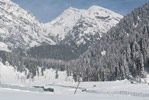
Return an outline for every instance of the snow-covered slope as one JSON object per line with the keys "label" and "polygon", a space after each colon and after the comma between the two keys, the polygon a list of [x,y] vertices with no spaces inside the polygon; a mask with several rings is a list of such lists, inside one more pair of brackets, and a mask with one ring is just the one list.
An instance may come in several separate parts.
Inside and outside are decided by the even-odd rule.
{"label": "snow-covered slope", "polygon": [[30,13],[24,10],[16,4],[12,2],[9,0],[0,0],[0,41],[4,42],[10,47],[13,49],[16,48],[21,48],[26,49],[24,48],[32,47],[36,45],[40,45],[41,43],[46,41],[46,42],[50,44],[54,44],[54,42],[49,38],[48,38],[44,35],[44,31],[42,27],[42,23],[41,23]]}
{"label": "snow-covered slope", "polygon": [[46,31],[48,32],[50,36],[57,37],[58,42],[59,40],[63,40],[69,31],[71,30],[78,20],[79,18],[80,20],[81,15],[85,15],[86,17],[87,13],[86,10],[80,10],[75,8],[69,7],[71,8],[66,9],[63,13],[54,20],[46,24],[45,23],[45,28],[46,26],[48,30]]}
{"label": "snow-covered slope", "polygon": [[[44,25],[49,29],[47,31],[51,37],[55,37],[55,41],[57,42],[62,40],[69,35],[73,35],[74,27],[80,23],[80,20],[84,20],[83,25],[86,25],[86,27],[83,27],[80,31],[84,33],[80,34],[80,37],[85,34],[93,35],[97,32],[102,33],[106,33],[111,27],[116,25],[120,20],[122,17],[122,16],[114,12],[104,8],[97,6],[93,6],[88,9],[89,10],[79,9],[73,8],[71,7],[64,11],[61,15],[51,22]],[[80,25],[79,27],[81,27]]]}
{"label": "snow-covered slope", "polygon": [[8,64],[10,63],[6,62],[4,65],[0,60],[0,83],[18,84],[39,84],[37,85],[42,84],[56,83],[63,82],[72,82],[74,81],[72,77],[70,75],[68,78],[66,71],[58,71],[57,75],[58,75],[56,79],[56,70],[51,69],[47,69],[43,72],[43,76],[41,73],[41,69],[39,67],[39,74],[33,78],[27,78],[27,76],[29,73],[27,69],[25,70],[27,71],[22,72],[18,72],[16,68]]}
{"label": "snow-covered slope", "polygon": [[[122,17],[122,16],[114,12],[104,8],[97,6],[93,6],[91,7],[87,10],[73,8],[71,7],[63,12],[61,15],[54,20],[48,23],[44,24],[37,20],[35,16],[34,16],[30,13],[24,10],[16,4],[14,3],[10,0],[0,0],[0,41],[5,43],[7,45],[12,49],[21,48],[21,49],[25,49],[36,46],[40,45],[44,43],[52,45],[56,44],[60,44],[62,40],[63,40],[67,41],[68,37],[73,36],[75,36],[75,42],[78,46],[79,45],[84,42],[84,45],[86,41],[83,41],[87,38],[83,38],[87,35],[93,36],[98,32],[99,35],[103,34],[101,33],[106,33],[111,27],[116,25]],[[74,33],[77,28],[76,28],[79,24],[80,29],[78,31],[79,33],[76,37],[75,34],[77,33]],[[64,42],[68,44],[70,42]],[[80,26],[81,22],[82,26]]]}
{"label": "snow-covered slope", "polygon": [[8,45],[4,44],[6,43],[0,42],[0,50],[3,51],[10,52],[9,48],[8,50]]}

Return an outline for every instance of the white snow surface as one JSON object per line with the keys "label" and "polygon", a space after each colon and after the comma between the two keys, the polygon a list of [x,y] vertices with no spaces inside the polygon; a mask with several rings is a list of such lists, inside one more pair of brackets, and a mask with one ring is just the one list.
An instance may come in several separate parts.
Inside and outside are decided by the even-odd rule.
{"label": "white snow surface", "polygon": [[41,74],[41,68],[39,68],[39,75],[35,76],[34,79],[29,78],[28,80],[27,78],[28,70],[25,71],[27,72],[21,72],[23,73],[18,72],[15,67],[11,66],[10,66],[8,62],[5,63],[5,66],[0,60],[0,82],[2,83],[17,84],[43,84],[52,83],[67,82],[73,82],[73,78],[70,76],[71,77],[67,77],[66,71],[58,71],[58,79],[55,79],[56,71],[56,70],[51,69],[47,69],[44,71],[44,75]]}
{"label": "white snow surface", "polygon": [[[0,94],[1,100],[148,100],[148,98],[144,97],[135,97],[131,96],[115,95],[111,95],[99,94],[87,93],[79,92],[78,94],[74,95],[72,91],[73,91],[75,90],[69,91],[69,94],[63,94],[47,93],[37,93],[31,92],[19,91],[15,90],[7,89],[0,88]],[[65,91],[61,90],[59,91],[63,92]]]}
{"label": "white snow surface", "polygon": [[106,55],[106,51],[104,50],[101,52],[102,56]]}
{"label": "white snow surface", "polygon": [[0,42],[0,50],[3,51],[10,52],[9,48],[8,50],[8,45],[4,44],[6,43]]}
{"label": "white snow surface", "polygon": [[55,42],[50,39],[51,38],[46,37],[44,33],[45,33],[43,28],[42,27],[43,24],[39,21],[38,20],[37,18],[27,11],[26,11],[23,9],[18,5],[9,0],[0,0],[0,36],[1,40],[0,41],[5,41],[5,42],[9,47],[16,48],[21,48],[26,49],[30,47],[32,47],[36,45],[40,45],[43,41],[44,42],[51,44],[55,44]]}
{"label": "white snow surface", "polygon": [[[22,72],[22,73],[16,71],[14,67],[9,65],[7,61],[5,65],[1,62],[0,63],[0,84],[17,85],[21,87],[28,87],[28,90],[22,90],[17,88],[5,87],[0,85],[0,99],[3,100],[43,100],[50,100],[48,99],[55,100],[92,100],[90,99],[97,100],[101,99],[104,100],[148,100],[149,96],[149,85],[144,83],[138,84],[131,84],[129,80],[102,82],[81,82],[79,86],[79,88],[75,95],[74,96],[74,92],[78,83],[73,81],[72,77],[68,77],[66,76],[66,72],[60,71],[58,72],[59,78],[55,80],[55,70],[49,69],[45,71],[43,76],[42,77],[41,73],[33,79],[26,79],[26,74]],[[49,87],[54,89],[53,93],[50,92],[30,91],[30,87],[32,87],[33,86],[44,86],[45,88],[49,88]],[[142,96],[142,94],[148,94],[148,96]],[[122,94],[121,92],[126,92],[126,94]],[[86,90],[87,91],[82,92],[82,90]],[[147,80],[149,79],[148,77]],[[131,95],[134,94],[136,95]]]}
{"label": "white snow surface", "polygon": [[[81,34],[86,35],[86,34],[93,35],[98,32],[100,33],[98,34],[106,33],[110,28],[114,26],[119,22],[122,17],[122,16],[116,13],[105,8],[104,8],[97,6],[93,6],[91,7],[87,10],[83,9],[79,9],[73,8],[71,7],[65,10],[62,14],[52,21],[48,23],[42,23],[32,14],[27,11],[23,9],[18,5],[14,3],[10,0],[0,0],[0,35],[1,41],[5,41],[5,42],[9,47],[14,48],[21,48],[25,49],[36,46],[40,45],[43,43],[47,43],[51,45],[59,44],[63,39],[74,32],[71,32],[74,26],[81,20],[86,21],[83,23],[91,24],[92,26],[93,27],[86,26],[86,28],[82,31],[85,31]],[[86,43],[83,41],[81,41],[83,36],[81,36],[76,43],[76,44],[80,45],[80,43]]]}
{"label": "white snow surface", "polygon": [[91,34],[93,35],[99,31],[101,33],[106,33],[110,28],[114,26],[119,22],[122,17],[123,16],[116,13],[105,8],[104,8],[97,6],[92,6],[87,10],[83,9],[79,9],[73,8],[71,7],[67,9],[58,17],[52,21],[46,24],[45,23],[45,27],[47,27],[49,35],[57,38],[59,41],[64,39],[67,35],[71,33],[72,32],[70,32],[73,28],[79,21],[83,19],[85,22],[86,23],[90,23],[94,26],[92,28],[88,27],[85,31],[84,33],[87,34]]}
{"label": "white snow surface", "polygon": [[[131,84],[126,80],[122,81],[110,82],[85,82],[81,83],[79,87],[82,88],[86,88],[88,92],[89,91],[95,91],[99,93],[90,92],[92,93],[86,92],[82,92],[81,88],[80,90],[79,88],[75,95],[74,96],[75,87],[76,87],[78,83],[70,83],[72,82],[63,83],[63,82],[50,85],[45,86],[47,87],[54,88],[54,93],[46,92],[37,92],[15,89],[0,87],[0,96],[2,100],[50,100],[48,99],[55,100],[100,100],[98,99],[105,100],[148,100],[149,98],[148,96],[132,96],[129,94],[125,95],[121,94],[112,94],[109,92],[120,91],[125,91],[136,93],[144,93],[148,94],[149,90],[148,85],[146,84]],[[105,94],[104,92],[105,90]]]}

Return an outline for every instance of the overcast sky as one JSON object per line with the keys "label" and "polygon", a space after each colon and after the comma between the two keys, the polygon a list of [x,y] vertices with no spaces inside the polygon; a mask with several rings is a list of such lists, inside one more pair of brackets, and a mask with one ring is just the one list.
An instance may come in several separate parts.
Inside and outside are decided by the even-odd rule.
{"label": "overcast sky", "polygon": [[105,8],[107,8],[123,15],[125,15],[127,14],[135,8],[139,7],[148,2],[149,4],[149,0],[11,0],[14,2],[18,4],[23,8],[29,11],[35,15],[41,22],[48,22],[52,20],[58,16],[66,9],[70,7],[73,7],[81,9],[87,9],[91,6],[94,5],[101,6]]}

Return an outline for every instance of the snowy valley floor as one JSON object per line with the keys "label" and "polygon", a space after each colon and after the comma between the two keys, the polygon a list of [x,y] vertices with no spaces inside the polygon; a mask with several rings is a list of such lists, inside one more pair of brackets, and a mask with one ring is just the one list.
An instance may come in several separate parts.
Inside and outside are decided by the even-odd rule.
{"label": "snowy valley floor", "polygon": [[107,95],[97,94],[83,93],[79,93],[75,95],[71,94],[52,94],[48,93],[50,94],[46,93],[35,93],[29,92],[19,91],[7,89],[1,89],[0,87],[0,99],[3,100],[148,100],[149,98],[139,97],[126,96],[112,95]]}
{"label": "snowy valley floor", "polygon": [[[54,93],[48,92],[36,92],[25,90],[14,89],[2,87],[0,87],[0,100],[149,100],[149,85],[147,84],[132,84],[128,81],[126,80],[122,80],[124,81],[106,82],[85,82],[80,84],[80,87],[77,92],[75,96],[74,94],[75,88],[77,85],[77,83],[71,82],[53,83],[45,85],[45,87],[55,88],[54,89]],[[82,89],[87,89],[87,91],[82,92]],[[32,86],[27,86],[30,87]]]}
{"label": "snowy valley floor", "polygon": [[[0,62],[0,83],[2,83],[2,85],[0,85],[0,100],[149,100],[149,85],[147,84],[131,84],[130,81],[126,80],[121,81],[103,82],[81,82],[78,90],[75,96],[74,93],[76,87],[78,83],[75,83],[72,78],[73,77],[67,77],[66,71],[59,71],[59,75],[58,79],[55,79],[55,70],[49,69],[44,72],[44,76],[43,77],[40,72],[39,76],[35,76],[34,80],[26,79],[26,77],[25,73],[21,73],[16,71],[17,70],[13,67],[8,65],[4,65],[4,64]],[[43,86],[46,88],[53,88],[55,92],[43,92],[43,89],[36,90],[33,86]],[[149,75],[147,79],[146,78],[146,83],[149,83]],[[82,91],[82,90],[87,90],[83,92]],[[18,85],[13,85],[16,84]]]}

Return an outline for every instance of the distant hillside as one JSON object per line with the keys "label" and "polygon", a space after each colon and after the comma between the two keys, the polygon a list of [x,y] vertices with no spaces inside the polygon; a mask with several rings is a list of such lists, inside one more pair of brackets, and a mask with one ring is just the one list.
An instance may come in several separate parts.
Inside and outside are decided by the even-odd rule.
{"label": "distant hillside", "polygon": [[110,80],[123,79],[128,78],[128,79],[132,77],[136,78],[139,77],[144,78],[149,71],[149,2],[142,7],[136,9],[122,19],[119,24],[112,28],[106,35],[102,37],[100,41],[93,45],[84,55],[80,57],[80,59],[72,61],[73,64],[72,69],[76,75],[77,76],[78,74],[82,76],[84,81],[89,81],[91,80],[96,81],[103,80],[101,81]]}
{"label": "distant hillside", "polygon": [[71,47],[72,46],[66,45],[41,45],[43,46],[33,47],[26,51],[26,56],[30,58],[31,57],[38,59],[49,59],[62,60],[66,61],[75,59],[79,57],[82,52],[80,52],[76,49]]}

